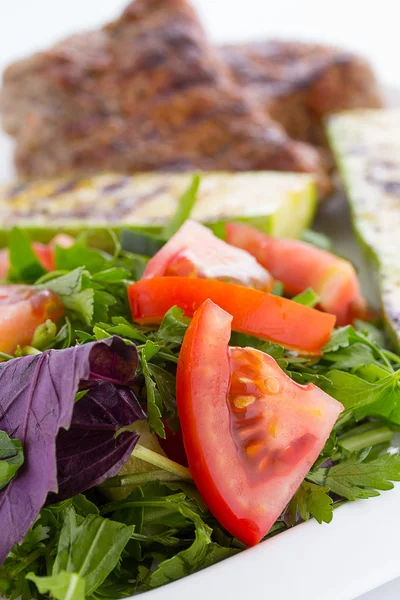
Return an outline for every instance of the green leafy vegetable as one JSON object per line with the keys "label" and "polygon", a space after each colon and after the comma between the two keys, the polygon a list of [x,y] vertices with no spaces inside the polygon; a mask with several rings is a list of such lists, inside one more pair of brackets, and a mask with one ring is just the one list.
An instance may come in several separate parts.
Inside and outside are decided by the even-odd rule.
{"label": "green leafy vegetable", "polygon": [[68,508],[60,535],[57,552],[53,568],[53,575],[58,575],[63,572],[75,573],[85,580],[86,586],[86,594],[90,595],[101,585],[117,564],[125,547],[133,533],[133,527],[112,521],[96,515],[90,514],[84,518],[78,516],[73,507]]}
{"label": "green leafy vegetable", "polygon": [[85,580],[77,574],[63,571],[56,575],[40,577],[32,573],[27,573],[26,578],[34,583],[41,594],[50,593],[52,597],[58,600],[85,600]]}
{"label": "green leafy vegetable", "polygon": [[147,340],[141,354],[141,366],[145,381],[147,396],[147,412],[150,429],[162,438],[165,438],[165,429],[161,417],[161,410],[162,406],[160,397],[148,363],[155,355],[159,350],[159,346],[158,346],[149,340]]}
{"label": "green leafy vegetable", "polygon": [[195,174],[189,187],[183,194],[179,200],[177,209],[175,213],[164,228],[162,234],[168,240],[181,226],[189,217],[197,200],[197,195],[200,184],[200,174]]}
{"label": "green leafy vegetable", "polygon": [[319,301],[319,297],[312,288],[308,288],[303,292],[294,297],[293,298],[292,300],[298,303],[302,304],[306,306],[313,307],[317,305]]}
{"label": "green leafy vegetable", "polygon": [[24,463],[24,455],[22,445],[20,441],[16,439],[11,439],[5,431],[0,431],[0,490],[6,487],[11,480],[16,474],[18,470]]}
{"label": "green leafy vegetable", "polygon": [[311,230],[304,230],[301,236],[302,241],[306,242],[315,246],[323,250],[329,251],[331,252],[333,248],[331,240],[325,235],[319,232]]}
{"label": "green leafy vegetable", "polygon": [[8,246],[10,259],[10,271],[8,276],[11,281],[29,283],[33,283],[46,272],[32,248],[30,239],[24,231],[14,226],[10,233]]}
{"label": "green leafy vegetable", "polygon": [[400,456],[397,454],[386,454],[370,461],[366,460],[361,462],[358,457],[354,457],[339,463],[328,469],[320,469],[314,474],[308,475],[309,480],[322,482],[331,491],[349,500],[354,500],[358,498],[368,498],[380,495],[378,490],[389,490],[393,488],[393,481],[400,481]]}
{"label": "green leafy vegetable", "polygon": [[304,480],[300,487],[296,493],[291,503],[291,509],[295,515],[298,510],[302,520],[308,520],[312,516],[320,523],[325,522],[330,523],[333,517],[332,498],[328,495],[329,487],[325,487],[311,483]]}
{"label": "green leafy vegetable", "polygon": [[324,384],[324,389],[343,404],[347,410],[352,410],[355,414],[357,421],[368,415],[384,417],[388,419],[393,423],[400,424],[400,388],[399,383],[400,375],[400,371],[391,374],[386,376],[375,383],[370,383],[355,375],[334,369],[327,374],[329,380],[329,384]]}
{"label": "green leafy vegetable", "polygon": [[190,320],[184,316],[184,311],[175,305],[166,313],[160,326],[160,328],[157,333],[157,338],[164,341],[176,344],[181,344],[187,329]]}
{"label": "green leafy vegetable", "polygon": [[236,549],[223,547],[211,541],[211,528],[207,526],[198,514],[183,504],[179,504],[178,508],[182,515],[193,522],[195,527],[195,539],[192,545],[188,548],[178,553],[172,558],[160,563],[159,568],[150,575],[149,584],[153,588],[176,580],[194,572],[216,563],[237,553]]}

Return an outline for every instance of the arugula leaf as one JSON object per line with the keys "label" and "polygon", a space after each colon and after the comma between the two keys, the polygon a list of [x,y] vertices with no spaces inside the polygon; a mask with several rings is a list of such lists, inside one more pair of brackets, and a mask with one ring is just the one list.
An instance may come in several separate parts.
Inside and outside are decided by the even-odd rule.
{"label": "arugula leaf", "polygon": [[151,587],[156,587],[171,582],[216,563],[237,553],[238,549],[223,547],[211,541],[212,529],[206,525],[199,515],[189,508],[180,503],[179,510],[182,515],[193,522],[195,527],[195,539],[190,547],[176,554],[171,558],[161,562],[156,570],[151,574],[149,582]]}
{"label": "arugula leaf", "polygon": [[0,490],[6,487],[11,480],[16,474],[18,470],[24,463],[24,454],[21,442],[16,439],[11,439],[5,431],[0,431]]}
{"label": "arugula leaf", "polygon": [[122,229],[120,236],[122,248],[137,257],[142,256],[152,257],[163,247],[166,242],[165,238],[158,235],[152,234],[137,230],[129,229]]}
{"label": "arugula leaf", "polygon": [[159,350],[159,346],[158,346],[149,340],[147,340],[141,354],[141,366],[145,382],[147,397],[147,406],[148,422],[151,430],[155,432],[160,437],[165,439],[166,435],[164,426],[161,417],[161,401],[156,389],[156,384],[152,376],[148,363]]}
{"label": "arugula leaf", "polygon": [[179,428],[179,422],[176,403],[176,377],[158,365],[154,364],[148,364],[150,372],[155,381],[158,392],[159,392],[162,403],[169,415],[169,426],[175,433]]}
{"label": "arugula leaf", "polygon": [[184,192],[179,200],[176,211],[162,231],[162,236],[167,239],[173,236],[176,232],[189,217],[197,200],[197,195],[200,184],[200,174],[195,174],[190,185],[186,191]]}
{"label": "arugula leaf", "polygon": [[359,462],[358,458],[354,457],[339,463],[328,469],[319,471],[325,471],[324,484],[333,492],[349,500],[354,500],[358,498],[368,498],[380,495],[377,490],[391,490],[394,486],[392,481],[400,481],[400,456],[397,454],[386,454],[382,456],[370,461]]}
{"label": "arugula leaf", "polygon": [[27,573],[26,578],[34,583],[41,594],[50,593],[52,597],[58,600],[85,600],[85,580],[76,573],[69,573],[65,571],[63,571],[53,576],[37,576],[33,573]]}
{"label": "arugula leaf", "polygon": [[184,317],[184,312],[181,308],[174,306],[166,313],[157,333],[157,338],[164,341],[176,344],[182,344],[183,339],[191,319]]}
{"label": "arugula leaf", "polygon": [[306,290],[292,298],[293,301],[312,308],[317,305],[320,299],[319,297],[312,288],[307,288]]}
{"label": "arugula leaf", "polygon": [[296,513],[298,511],[302,520],[308,520],[312,515],[320,524],[323,522],[330,523],[333,517],[332,498],[326,493],[329,491],[329,487],[324,487],[304,480],[291,502],[293,512]]}
{"label": "arugula leaf", "polygon": [[57,553],[53,568],[53,575],[58,575],[64,571],[71,573],[75,573],[85,580],[86,586],[86,594],[89,596],[101,585],[117,564],[125,547],[133,533],[133,526],[129,526],[109,520],[97,515],[90,514],[84,519],[77,514],[71,506],[67,512],[60,535]]}
{"label": "arugula leaf", "polygon": [[21,228],[15,227],[10,232],[8,245],[9,251],[10,263],[9,280],[27,283],[34,283],[40,277],[46,273],[46,271],[39,261],[39,260],[32,248],[31,241],[27,234]]}

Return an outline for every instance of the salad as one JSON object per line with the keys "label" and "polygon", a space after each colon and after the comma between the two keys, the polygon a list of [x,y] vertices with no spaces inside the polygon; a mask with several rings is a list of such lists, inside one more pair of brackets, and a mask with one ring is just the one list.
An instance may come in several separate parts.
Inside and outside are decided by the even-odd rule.
{"label": "salad", "polygon": [[75,238],[60,234],[48,245],[32,242],[23,229],[14,228],[0,256],[0,417],[0,594],[6,598],[119,599],[177,580],[314,517],[319,523],[331,523],[333,512],[345,502],[374,497],[400,479],[400,459],[391,444],[400,424],[400,357],[387,344],[380,321],[367,306],[353,265],[333,252],[325,236],[308,231],[303,241],[273,238],[241,222],[231,222],[212,230],[187,218],[195,201],[194,194],[185,194],[176,214],[158,236],[132,231],[123,232],[123,244],[110,230],[111,253],[92,246],[90,230]]}

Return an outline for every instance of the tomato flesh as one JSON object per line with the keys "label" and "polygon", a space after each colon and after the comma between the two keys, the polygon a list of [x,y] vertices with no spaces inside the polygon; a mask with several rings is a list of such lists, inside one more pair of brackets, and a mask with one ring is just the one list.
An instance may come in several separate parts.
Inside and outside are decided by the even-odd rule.
{"label": "tomato flesh", "polygon": [[291,380],[280,368],[272,357],[251,348],[228,348],[232,317],[208,299],[197,311],[188,329],[183,342],[177,370],[177,403],[185,448],[192,476],[210,511],[229,532],[248,545],[254,545],[264,537],[294,494],[322,449],[343,406],[314,385],[302,386]]}
{"label": "tomato flesh", "polygon": [[6,353],[13,354],[17,348],[18,345],[22,346],[30,344],[36,328],[48,319],[55,320],[62,316],[63,312],[63,307],[61,301],[51,291],[45,290],[38,290],[31,286],[19,285],[8,285],[6,286],[0,286],[0,351]]}
{"label": "tomato flesh", "polygon": [[335,317],[310,308],[290,300],[249,288],[223,282],[198,279],[189,279],[178,277],[160,277],[137,282],[129,286],[128,291],[133,320],[142,323],[160,323],[168,310],[176,305],[182,308],[187,316],[191,317],[208,297],[233,316],[233,329],[259,338],[276,342],[289,349],[294,349],[306,354],[319,354],[329,339],[335,323]]}
{"label": "tomato flesh", "polygon": [[[36,255],[40,263],[46,271],[51,271],[55,270],[55,250],[56,246],[60,246],[66,248],[71,246],[74,242],[74,238],[65,234],[59,234],[47,245],[37,242],[32,242],[32,248]],[[6,279],[7,277],[10,266],[9,253],[7,248],[0,250],[0,279]]]}
{"label": "tomato flesh", "polygon": [[311,286],[320,298],[320,308],[325,311],[336,315],[338,325],[344,325],[350,323],[356,318],[365,318],[367,308],[354,267],[351,263],[327,251],[320,249],[301,241],[275,238],[264,234],[252,227],[244,224],[232,222],[226,225],[227,241],[236,247],[246,250],[256,258],[260,264],[269,270],[274,278],[282,282],[286,292],[290,295],[295,295],[300,293]]}
{"label": "tomato flesh", "polygon": [[273,280],[269,274],[251,255],[244,251],[233,247],[215,236],[208,228],[196,222],[187,220],[179,230],[148,263],[143,275],[143,279],[159,276],[175,276],[214,279],[236,283],[270,292],[273,286]]}

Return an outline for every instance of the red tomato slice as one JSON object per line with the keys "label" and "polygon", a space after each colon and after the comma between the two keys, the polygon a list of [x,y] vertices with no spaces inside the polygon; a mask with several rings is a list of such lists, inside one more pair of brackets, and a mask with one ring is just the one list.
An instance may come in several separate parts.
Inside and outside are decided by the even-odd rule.
{"label": "red tomato slice", "polygon": [[[51,271],[55,270],[55,247],[60,246],[66,248],[74,244],[74,238],[65,234],[59,234],[47,245],[37,242],[33,242],[32,247],[40,263],[46,271]],[[2,249],[0,252],[0,279],[6,279],[10,265],[8,249]]]}
{"label": "red tomato slice", "polygon": [[206,227],[196,222],[190,220],[185,222],[179,230],[148,263],[143,275],[143,279],[159,276],[175,276],[214,279],[236,283],[270,292],[273,286],[273,280],[267,271],[249,254],[242,250],[236,249],[218,238]]}
{"label": "red tomato slice", "polygon": [[189,279],[177,277],[160,277],[142,281],[129,285],[128,292],[133,319],[140,323],[160,323],[168,310],[176,305],[183,309],[186,315],[191,317],[204,301],[209,298],[233,316],[233,329],[256,337],[278,343],[285,347],[307,354],[319,354],[329,339],[335,323],[335,317],[292,301],[253,289],[223,282],[198,279]]}
{"label": "red tomato slice", "polygon": [[339,414],[344,409],[340,403],[312,384],[305,386],[295,383],[282,371],[273,358],[252,348],[229,348],[232,317],[208,299],[197,311],[184,338],[177,368],[177,405],[190,471],[199,490],[210,510],[222,525],[232,534],[248,545],[255,545],[265,536],[294,494],[321,451]]}
{"label": "red tomato slice", "polygon": [[365,318],[367,309],[366,302],[361,292],[360,285],[354,268],[351,263],[332,254],[301,241],[275,238],[264,234],[251,226],[233,222],[226,225],[227,241],[234,246],[247,250],[266,268],[270,271],[273,277],[281,281],[289,295],[296,295],[311,286],[320,298],[320,308],[325,311],[336,315],[338,325],[344,325],[352,322],[354,318]]}
{"label": "red tomato slice", "polygon": [[48,319],[55,320],[63,315],[63,307],[61,301],[51,292],[47,290],[38,290],[31,286],[17,285],[9,285],[7,286],[0,286],[0,351],[11,354],[14,353],[18,345],[24,346],[30,343],[34,334],[36,328]]}

